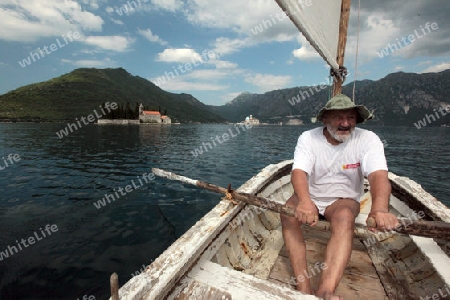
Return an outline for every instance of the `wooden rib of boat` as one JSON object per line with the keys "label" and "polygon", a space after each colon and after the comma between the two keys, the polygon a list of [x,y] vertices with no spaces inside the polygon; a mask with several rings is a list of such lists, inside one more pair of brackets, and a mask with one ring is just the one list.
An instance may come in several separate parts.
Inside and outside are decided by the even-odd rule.
{"label": "wooden rib of boat", "polygon": [[[175,242],[139,275],[134,277],[119,290],[120,299],[284,299],[319,299],[315,296],[303,294],[293,288],[294,277],[282,236],[279,214],[242,204],[235,205],[223,198],[216,206]],[[351,260],[337,289],[337,293],[347,299],[440,299],[450,294],[450,247],[444,240],[397,234],[383,233],[376,235],[368,231],[361,225],[355,231]],[[392,189],[390,200],[390,211],[396,215],[411,218],[414,212],[428,220],[450,222],[450,209],[428,193],[412,180],[389,173]],[[290,180],[292,161],[283,162],[268,166],[241,186],[237,191],[258,195],[283,203],[294,192]],[[317,287],[321,270],[317,267],[324,260],[324,251],[330,234],[328,226],[303,227],[306,239],[308,264],[313,287]],[[370,187],[366,186],[368,190],[361,201],[361,211],[356,223],[364,224],[371,206]]]}

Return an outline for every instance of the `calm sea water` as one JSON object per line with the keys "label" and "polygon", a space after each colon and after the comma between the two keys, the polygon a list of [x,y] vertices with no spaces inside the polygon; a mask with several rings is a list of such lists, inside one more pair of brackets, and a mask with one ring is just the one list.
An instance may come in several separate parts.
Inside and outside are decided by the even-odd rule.
{"label": "calm sea water", "polygon": [[[0,189],[0,251],[10,255],[0,260],[0,299],[80,299],[85,295],[103,299],[109,296],[109,276],[117,271],[121,286],[136,272],[155,258],[217,203],[221,197],[213,193],[159,178],[141,185],[136,182],[154,167],[166,169],[194,178],[225,186],[230,182],[235,189],[268,164],[292,158],[295,145],[300,132],[313,127],[287,126],[260,126],[238,131],[233,125],[107,126],[89,125],[61,139],[55,133],[64,128],[64,124],[0,124],[0,158],[18,154],[21,160],[8,166],[0,159]],[[371,127],[384,140],[389,167],[394,173],[412,178],[440,200],[449,205],[449,198],[450,128],[417,128]],[[98,210],[92,203],[130,184],[132,180],[140,187],[129,190],[114,201]],[[210,142],[213,148],[196,157],[191,153],[205,142]],[[212,142],[211,137],[230,133],[230,139],[222,144]],[[57,226],[57,230],[43,237],[46,224]],[[30,237],[36,237],[33,244],[25,242],[28,247],[16,245],[23,239],[27,242]]]}

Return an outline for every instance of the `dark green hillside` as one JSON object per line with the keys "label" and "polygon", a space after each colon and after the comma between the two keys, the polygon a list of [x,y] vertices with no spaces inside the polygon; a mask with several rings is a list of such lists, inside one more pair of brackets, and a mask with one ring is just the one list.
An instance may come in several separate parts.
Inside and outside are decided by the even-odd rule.
{"label": "dark green hillside", "polygon": [[100,113],[99,105],[105,102],[115,102],[119,104],[130,102],[130,106],[134,108],[136,102],[141,103],[145,106],[156,110],[160,108],[165,109],[174,122],[224,122],[223,118],[213,113],[202,103],[189,94],[175,94],[164,91],[146,79],[132,75],[122,68],[116,69],[109,69],[81,68],[56,78],[43,82],[25,86],[0,96],[0,119],[16,121],[66,121],[91,114],[95,108]]}

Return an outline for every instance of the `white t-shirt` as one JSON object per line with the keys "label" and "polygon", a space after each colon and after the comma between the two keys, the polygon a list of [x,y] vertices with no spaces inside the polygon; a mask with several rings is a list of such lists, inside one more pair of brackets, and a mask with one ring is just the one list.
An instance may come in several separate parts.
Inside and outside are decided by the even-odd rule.
{"label": "white t-shirt", "polygon": [[379,170],[388,170],[382,142],[376,134],[370,131],[359,128],[355,128],[350,139],[346,142],[335,146],[329,143],[323,133],[324,127],[320,127],[302,133],[298,140],[295,150],[293,169],[300,169],[304,171],[308,174],[309,187],[310,195],[313,200],[317,200],[335,198],[350,198],[359,201],[363,193],[363,189],[364,177],[367,177],[371,172]]}

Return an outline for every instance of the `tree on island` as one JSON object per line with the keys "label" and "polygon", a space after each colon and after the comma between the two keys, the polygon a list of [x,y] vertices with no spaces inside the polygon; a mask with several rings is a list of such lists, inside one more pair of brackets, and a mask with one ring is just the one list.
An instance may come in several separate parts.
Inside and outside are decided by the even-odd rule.
{"label": "tree on island", "polygon": [[[104,101],[101,105],[102,108],[105,113],[103,119],[139,119],[140,106],[139,102],[136,101],[134,111],[131,107],[130,102],[126,102],[126,104],[122,103],[122,104],[118,103],[117,109],[113,110],[107,110],[106,106]],[[159,111],[163,115],[167,115],[167,109],[162,109],[160,105],[157,110],[146,105],[142,108],[147,111]]]}
{"label": "tree on island", "polygon": [[124,113],[124,118],[127,119],[133,119],[135,118],[134,113],[131,108],[129,102],[127,102]]}
{"label": "tree on island", "polygon": [[140,113],[139,106],[140,106],[138,102],[136,102],[134,113],[135,119],[139,119],[139,111]]}

